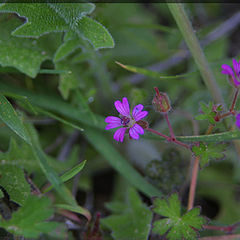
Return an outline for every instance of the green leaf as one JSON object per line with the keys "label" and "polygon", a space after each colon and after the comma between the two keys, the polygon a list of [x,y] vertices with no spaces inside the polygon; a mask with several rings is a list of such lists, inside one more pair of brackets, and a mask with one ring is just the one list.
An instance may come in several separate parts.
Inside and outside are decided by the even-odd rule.
{"label": "green leaf", "polygon": [[61,60],[66,57],[79,47],[80,47],[80,44],[79,39],[75,38],[76,39],[71,39],[63,43],[58,49],[55,54],[54,58],[54,62],[57,62]]}
{"label": "green leaf", "polygon": [[[200,103],[201,109],[203,113],[195,117],[196,120],[208,120],[210,124],[215,124],[216,122],[215,120],[216,112],[213,111],[213,102],[209,102],[209,104],[208,105],[202,102]],[[219,107],[218,108],[219,110]],[[221,110],[221,107],[220,108]]]}
{"label": "green leaf", "polygon": [[16,112],[12,106],[6,98],[1,94],[0,95],[0,119],[12,130],[19,136],[28,143],[31,144],[29,136],[21,120]]}
{"label": "green leaf", "polygon": [[88,17],[83,17],[78,23],[78,29],[79,31],[83,36],[85,38],[93,45],[96,50],[102,48],[113,48],[114,46],[114,42],[112,37],[108,31],[104,26],[92,19]]}
{"label": "green leaf", "polygon": [[128,65],[125,65],[116,61],[117,64],[123,68],[131,72],[141,74],[149,77],[161,79],[173,79],[186,77],[193,73],[195,72],[179,75],[171,76],[167,75],[163,75],[157,72],[152,71],[147,69],[142,68]]}
{"label": "green leaf", "polygon": [[[94,5],[89,3],[33,3],[23,4],[5,3],[0,6],[0,12],[14,12],[18,14],[22,17],[26,17],[26,23],[17,28],[13,33],[14,36],[27,37],[39,37],[50,32],[64,32],[73,31],[81,38],[88,40],[93,46],[96,50],[100,48],[108,48],[114,47],[114,42],[110,34],[104,26],[92,19],[85,16],[91,13],[94,9]],[[47,18],[42,18],[42,16],[52,16]]]}
{"label": "green leaf", "polygon": [[36,76],[40,68],[40,66],[43,61],[51,58],[51,54],[49,50],[43,47],[44,38],[36,40],[18,38],[11,35],[11,31],[17,27],[23,22],[15,17],[8,19],[4,14],[0,19],[0,29],[1,33],[0,38],[0,63],[3,67],[7,67],[7,66],[16,68],[20,71],[33,78]]}
{"label": "green leaf", "polygon": [[54,222],[46,222],[47,219],[50,218],[53,213],[53,209],[50,206],[50,200],[47,198],[40,198],[36,196],[32,195],[33,196],[29,196],[24,205],[18,210],[12,214],[12,218],[8,221],[1,221],[0,226],[6,229],[7,231],[19,236],[23,236],[27,238],[36,238],[41,234],[50,232],[58,226],[58,223]]}
{"label": "green leaf", "polygon": [[6,190],[10,197],[11,201],[13,201],[21,205],[23,204],[28,197],[30,193],[30,186],[26,180],[24,174],[23,169],[20,168],[16,165],[10,165],[8,164],[8,160],[7,158],[3,160],[2,159],[0,166],[0,185]]}
{"label": "green leaf", "polygon": [[152,213],[145,204],[143,204],[139,196],[135,190],[131,188],[128,193],[128,198],[124,209],[122,209],[122,213],[118,215],[112,215],[108,217],[101,220],[101,223],[105,225],[111,229],[113,238],[119,240],[124,240],[128,239],[135,240],[147,240],[150,232],[151,227]]}
{"label": "green leaf", "polygon": [[[61,181],[64,182],[68,181],[69,180],[75,176],[77,174],[84,168],[86,161],[85,159],[84,161],[79,164],[68,171],[61,176],[60,177]],[[44,193],[46,193],[52,189],[54,187],[52,186],[48,187],[45,191],[44,189]]]}
{"label": "green leaf", "polygon": [[167,232],[167,239],[171,240],[182,239],[188,240],[192,240],[197,238],[197,230],[201,229],[203,224],[206,223],[206,219],[198,215],[200,214],[200,208],[194,208],[181,216],[181,205],[176,193],[170,196],[168,200],[160,199],[156,199],[154,202],[154,207],[153,211],[158,214],[166,218],[159,220],[154,222],[154,226],[153,231],[158,234],[163,235]]}
{"label": "green leaf", "polygon": [[202,168],[209,163],[210,160],[213,159],[217,160],[219,159],[223,159],[225,155],[224,156],[224,152],[226,148],[226,144],[217,144],[211,143],[207,145],[202,142],[200,142],[198,147],[196,145],[192,147],[192,150],[195,155],[200,157],[200,167]]}

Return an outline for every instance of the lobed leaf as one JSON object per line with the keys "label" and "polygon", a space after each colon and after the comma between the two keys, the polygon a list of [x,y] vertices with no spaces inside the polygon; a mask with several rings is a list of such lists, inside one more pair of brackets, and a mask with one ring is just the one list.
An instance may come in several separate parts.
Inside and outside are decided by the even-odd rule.
{"label": "lobed leaf", "polygon": [[[15,17],[10,18],[12,19],[7,19],[5,15],[2,15],[0,19],[0,29],[1,33],[0,38],[0,62],[1,66],[5,67],[9,66],[10,67],[14,67],[20,71],[33,78],[35,77],[39,71],[41,63],[46,60],[51,58],[51,51],[47,48],[44,47],[45,38],[42,38],[35,40],[18,38],[11,35],[11,31],[18,27],[21,23],[21,21]],[[1,11],[1,5],[0,7],[0,13]]]}
{"label": "lobed leaf", "polygon": [[[87,40],[93,45],[94,49],[114,47],[114,42],[108,30],[99,23],[92,19],[86,16],[94,10],[95,6],[90,3],[25,3],[19,4],[11,3],[6,3],[1,5],[0,6],[0,12],[14,12],[25,18],[26,22],[22,25],[14,30],[12,33],[14,36],[23,37],[33,37],[37,38],[45,34],[52,32],[64,32],[72,31],[76,33],[80,38],[82,37]],[[43,18],[42,16],[48,16]]]}
{"label": "lobed leaf", "polygon": [[11,201],[13,201],[19,204],[20,205],[24,204],[24,203],[30,194],[30,186],[26,180],[25,177],[23,170],[16,165],[12,165],[8,164],[9,159],[5,158],[5,159],[1,161],[0,168],[0,186],[4,187],[5,191],[6,190],[10,197]]}
{"label": "lobed leaf", "polygon": [[176,193],[171,195],[168,199],[168,201],[163,199],[155,199],[154,204],[155,208],[152,210],[156,213],[166,218],[154,222],[153,232],[162,235],[167,233],[167,239],[173,240],[180,239],[192,240],[197,238],[197,230],[201,229],[203,224],[206,222],[205,218],[199,216],[200,212],[199,208],[194,208],[183,215],[181,215],[181,206],[180,201]]}
{"label": "lobed leaf", "polygon": [[124,208],[121,214],[116,215],[112,215],[108,217],[101,220],[101,223],[105,225],[111,229],[113,238],[115,239],[122,240],[130,239],[133,240],[147,240],[150,232],[151,227],[152,213],[145,204],[143,204],[139,196],[135,190],[131,188],[128,192],[128,198]]}
{"label": "lobed leaf", "polygon": [[0,226],[4,228],[8,231],[18,236],[23,236],[27,238],[36,238],[41,234],[50,232],[58,226],[58,223],[54,222],[45,222],[53,214],[53,210],[50,206],[50,200],[46,198],[40,198],[34,195],[30,195],[21,208],[12,214],[12,218],[7,221],[1,221]]}
{"label": "lobed leaf", "polygon": [[195,155],[200,157],[200,164],[201,168],[208,164],[211,159],[216,159],[216,160],[224,158],[224,153],[226,146],[226,144],[217,144],[211,143],[207,145],[200,141],[199,146],[196,146],[196,145],[192,147],[192,150]]}

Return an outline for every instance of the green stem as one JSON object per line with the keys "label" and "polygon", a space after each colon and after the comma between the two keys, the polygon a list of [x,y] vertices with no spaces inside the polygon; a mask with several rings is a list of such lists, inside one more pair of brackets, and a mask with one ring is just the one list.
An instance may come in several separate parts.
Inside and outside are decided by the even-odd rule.
{"label": "green stem", "polygon": [[220,90],[217,84],[214,76],[209,66],[206,58],[198,40],[195,34],[192,26],[190,21],[183,7],[183,4],[179,3],[167,3],[168,6],[181,32],[186,43],[192,54],[194,59],[203,79],[213,98],[216,103],[224,103],[223,98]]}

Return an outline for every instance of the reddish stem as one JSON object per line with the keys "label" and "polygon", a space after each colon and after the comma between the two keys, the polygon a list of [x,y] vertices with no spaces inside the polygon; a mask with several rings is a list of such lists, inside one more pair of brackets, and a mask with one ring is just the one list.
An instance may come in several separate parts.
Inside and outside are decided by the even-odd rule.
{"label": "reddish stem", "polygon": [[168,116],[167,112],[165,115],[164,113],[164,116],[168,125],[170,133],[172,139],[175,139],[175,136],[171,125],[168,117]]}
{"label": "reddish stem", "polygon": [[231,108],[230,107],[230,112],[233,112],[236,102],[238,96],[239,90],[238,88],[235,93],[234,97]]}
{"label": "reddish stem", "polygon": [[216,236],[204,237],[198,239],[200,240],[236,240],[240,239],[240,234],[232,234],[232,235]]}
{"label": "reddish stem", "polygon": [[171,142],[173,142],[188,149],[189,149],[189,146],[188,145],[181,142],[174,138],[172,138],[157,131],[153,129],[149,128],[148,128],[144,130],[147,130],[153,133],[163,137],[168,141]]}
{"label": "reddish stem", "polygon": [[235,115],[235,111],[234,110],[236,103],[239,91],[239,89],[237,89],[234,96],[230,110],[226,113],[223,114],[219,116],[216,116],[218,121],[221,119],[226,117],[230,115]]}
{"label": "reddish stem", "polygon": [[198,155],[195,159],[193,168],[192,173],[191,183],[189,192],[188,205],[187,209],[190,210],[193,208],[194,204],[195,195],[197,182],[197,178],[199,167],[199,161],[200,157]]}
{"label": "reddish stem", "polygon": [[222,231],[227,233],[231,233],[239,226],[240,222],[234,224],[233,225],[225,226],[220,226],[208,225],[204,225],[203,227],[204,229],[213,230]]}
{"label": "reddish stem", "polygon": [[153,129],[149,128],[145,129],[153,133],[163,137],[167,140],[171,142],[171,138],[170,137],[159,132]]}

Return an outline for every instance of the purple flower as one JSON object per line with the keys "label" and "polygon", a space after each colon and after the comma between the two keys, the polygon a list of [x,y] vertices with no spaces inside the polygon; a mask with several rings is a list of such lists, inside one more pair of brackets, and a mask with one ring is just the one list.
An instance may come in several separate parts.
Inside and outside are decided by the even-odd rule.
{"label": "purple flower", "polygon": [[129,133],[130,138],[132,138],[138,140],[139,138],[139,134],[144,134],[144,129],[139,125],[139,121],[145,117],[147,116],[148,112],[146,111],[142,111],[144,107],[141,103],[135,106],[132,112],[130,112],[128,100],[125,96],[122,100],[122,102],[118,100],[114,102],[115,107],[119,113],[119,117],[112,116],[108,116],[105,120],[105,122],[109,124],[104,128],[107,130],[114,128],[120,127],[121,128],[117,129],[115,133],[113,138],[117,141],[123,142],[124,137],[125,133]]}
{"label": "purple flower", "polygon": [[240,86],[240,60],[238,63],[234,58],[232,62],[233,64],[233,70],[229,65],[225,64],[222,65],[222,69],[223,69],[221,73],[229,76],[229,78],[232,84],[237,88]]}
{"label": "purple flower", "polygon": [[236,126],[240,129],[240,113],[236,115],[236,123],[235,121]]}

